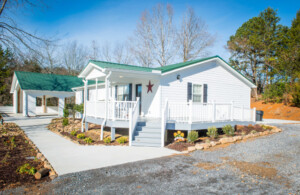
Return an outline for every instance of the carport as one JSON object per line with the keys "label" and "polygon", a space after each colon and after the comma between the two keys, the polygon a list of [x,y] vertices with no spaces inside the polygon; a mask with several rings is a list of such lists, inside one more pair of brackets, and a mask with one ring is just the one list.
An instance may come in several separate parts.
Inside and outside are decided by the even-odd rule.
{"label": "carport", "polygon": [[[13,109],[14,113],[23,113],[23,116],[50,115],[55,115],[62,116],[66,98],[75,97],[75,93],[71,90],[74,87],[82,86],[83,84],[82,80],[75,76],[62,75],[37,73],[29,72],[15,71],[10,92],[13,94]],[[49,98],[55,98],[54,104],[49,105]],[[41,105],[36,104],[39,97],[41,101]]]}

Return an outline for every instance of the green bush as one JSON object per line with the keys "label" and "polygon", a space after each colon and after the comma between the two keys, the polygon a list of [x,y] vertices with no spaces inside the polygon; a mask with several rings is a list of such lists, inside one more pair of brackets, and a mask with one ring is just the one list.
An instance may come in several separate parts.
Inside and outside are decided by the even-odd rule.
{"label": "green bush", "polygon": [[104,143],[109,144],[107,143],[111,143],[111,137],[106,137],[108,138],[103,139]]}
{"label": "green bush", "polygon": [[64,108],[63,113],[63,117],[65,118],[69,117],[69,109],[68,108]]}
{"label": "green bush", "polygon": [[207,133],[208,136],[212,138],[217,138],[218,136],[218,131],[216,127],[214,126],[210,127],[209,126]]}
{"label": "green bush", "polygon": [[264,90],[263,97],[263,99],[267,102],[272,101],[270,102],[275,102],[277,103],[282,102],[284,93],[286,90],[286,86],[284,82],[280,81],[277,82],[272,84],[267,85]]}
{"label": "green bush", "polygon": [[234,136],[234,131],[235,131],[233,127],[230,125],[225,125],[222,129],[223,133],[227,135],[228,136]]}
{"label": "green bush", "polygon": [[199,137],[198,132],[196,131],[191,131],[188,133],[187,140],[189,143],[194,143]]}
{"label": "green bush", "polygon": [[87,143],[92,143],[94,141],[90,138],[88,137],[83,140]]}
{"label": "green bush", "polygon": [[84,105],[82,104],[75,104],[73,108],[74,110],[82,114],[84,110]]}
{"label": "green bush", "polygon": [[77,137],[79,139],[84,139],[85,138],[85,134],[81,133],[82,134],[78,134]]}
{"label": "green bush", "polygon": [[62,126],[66,126],[70,123],[69,122],[68,118],[64,118],[62,124],[64,125]]}
{"label": "green bush", "polygon": [[293,89],[292,96],[292,100],[293,106],[300,107],[300,79],[297,84],[296,83]]}
{"label": "green bush", "polygon": [[73,132],[72,130],[70,134],[73,136],[76,136],[77,132],[76,130],[73,130]]}
{"label": "green bush", "polygon": [[115,140],[120,144],[123,144],[127,142],[128,142],[128,138],[126,137],[121,137]]}
{"label": "green bush", "polygon": [[256,130],[252,130],[250,133],[250,134],[254,134],[258,132]]}
{"label": "green bush", "polygon": [[273,128],[273,127],[265,125],[261,125],[261,127],[265,130],[272,130]]}
{"label": "green bush", "polygon": [[26,173],[24,174],[34,175],[37,171],[34,167],[30,166],[31,165],[27,163],[21,166],[17,169],[17,173],[22,174]]}

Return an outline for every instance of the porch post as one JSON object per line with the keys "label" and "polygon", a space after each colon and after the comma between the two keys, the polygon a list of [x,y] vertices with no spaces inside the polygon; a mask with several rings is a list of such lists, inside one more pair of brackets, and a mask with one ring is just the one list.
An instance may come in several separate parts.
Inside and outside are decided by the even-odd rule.
{"label": "porch post", "polygon": [[83,118],[82,122],[81,131],[84,132],[84,122],[86,127],[88,126],[86,122],[85,123],[86,119],[86,115],[87,111],[86,112],[87,104],[86,106],[87,102],[87,86],[88,82],[87,80],[83,80],[84,84],[84,90],[83,94],[84,94],[83,98],[84,108]]}
{"label": "porch post", "polygon": [[215,119],[216,107],[214,99],[212,102],[212,122],[215,122]]}
{"label": "porch post", "polygon": [[189,100],[189,122],[187,123],[192,124],[192,120],[193,110],[193,104],[192,100]]}
{"label": "porch post", "polygon": [[43,113],[46,113],[46,97],[47,96],[43,95],[42,100],[42,105]]}
{"label": "porch post", "polygon": [[242,121],[244,121],[244,104],[242,107]]}
{"label": "porch post", "polygon": [[231,104],[231,121],[233,121],[234,113],[234,101],[232,101]]}
{"label": "porch post", "polygon": [[252,117],[254,123],[255,121],[256,123],[256,108],[254,106],[253,111],[253,119]]}
{"label": "porch post", "polygon": [[95,93],[96,93],[94,96],[95,100],[94,98],[94,115],[95,119],[97,116],[96,112],[97,114],[96,110],[97,112],[97,107],[98,93],[98,78],[96,78],[96,89]]}

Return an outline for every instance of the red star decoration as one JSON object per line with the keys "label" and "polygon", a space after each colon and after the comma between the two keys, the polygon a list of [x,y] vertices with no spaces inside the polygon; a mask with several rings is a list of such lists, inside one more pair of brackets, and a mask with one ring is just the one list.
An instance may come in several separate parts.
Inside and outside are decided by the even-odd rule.
{"label": "red star decoration", "polygon": [[150,83],[152,82],[149,80],[149,84],[147,85],[146,85],[148,89],[147,92],[148,94],[149,92],[150,90],[152,94],[152,87],[155,85]]}

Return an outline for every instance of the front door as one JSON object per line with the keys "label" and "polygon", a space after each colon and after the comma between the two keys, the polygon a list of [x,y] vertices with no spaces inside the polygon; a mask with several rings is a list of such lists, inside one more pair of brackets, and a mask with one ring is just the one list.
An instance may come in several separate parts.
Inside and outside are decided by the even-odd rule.
{"label": "front door", "polygon": [[142,84],[136,84],[136,99],[138,96],[140,101],[139,102],[139,114],[141,114],[141,110],[142,106],[141,108],[142,96]]}

